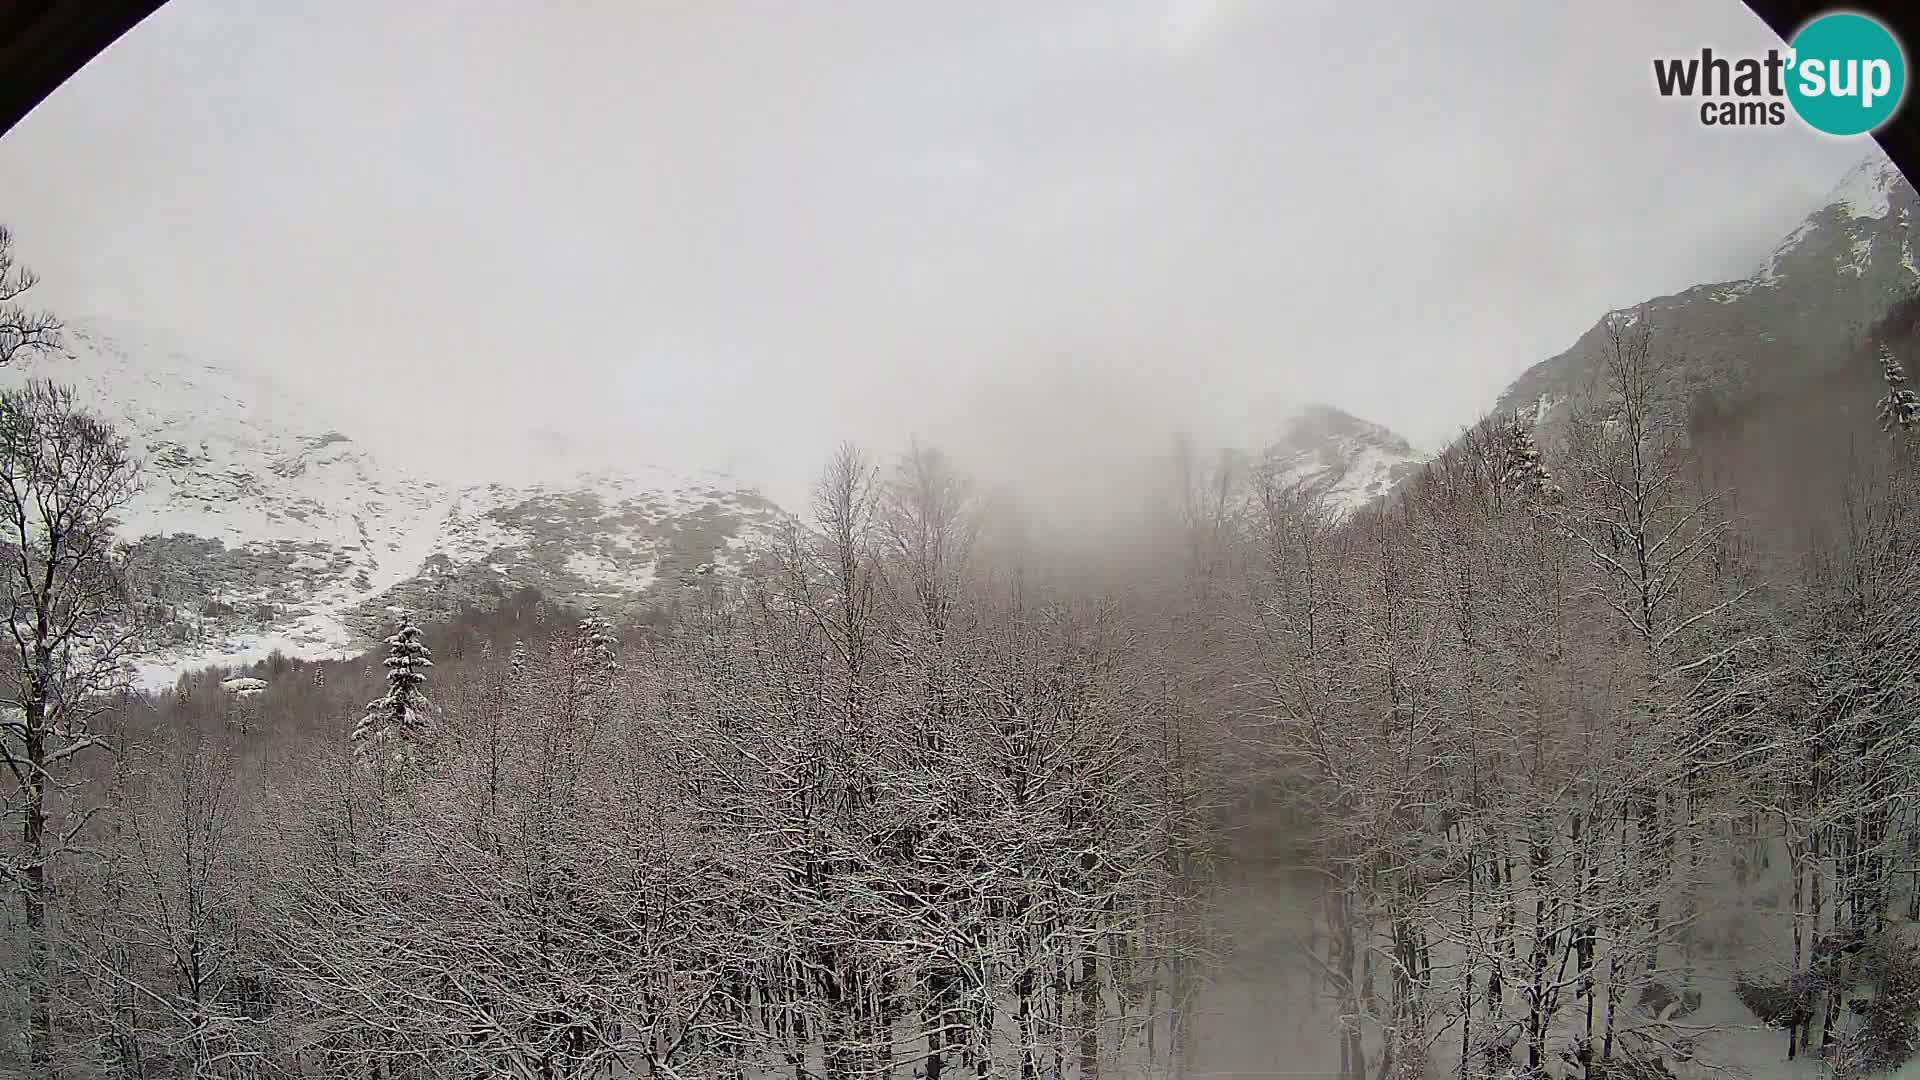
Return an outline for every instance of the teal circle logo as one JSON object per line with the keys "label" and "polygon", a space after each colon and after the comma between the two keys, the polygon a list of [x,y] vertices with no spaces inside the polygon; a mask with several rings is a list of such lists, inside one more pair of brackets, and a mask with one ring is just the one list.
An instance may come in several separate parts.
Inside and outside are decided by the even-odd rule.
{"label": "teal circle logo", "polygon": [[1846,11],[1822,16],[1805,25],[1793,38],[1787,93],[1794,110],[1812,128],[1831,135],[1848,136],[1870,132],[1889,119],[1899,106],[1906,87],[1906,60],[1899,43],[1884,25],[1870,17]]}

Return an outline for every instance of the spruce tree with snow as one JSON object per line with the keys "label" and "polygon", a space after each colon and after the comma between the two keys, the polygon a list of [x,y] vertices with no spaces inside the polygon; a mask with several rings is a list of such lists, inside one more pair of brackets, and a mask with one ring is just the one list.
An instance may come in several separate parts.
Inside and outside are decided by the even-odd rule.
{"label": "spruce tree with snow", "polygon": [[600,613],[598,605],[594,604],[579,626],[579,643],[577,647],[583,656],[590,659],[608,675],[619,670],[617,655],[618,640],[612,632],[608,622]]}
{"label": "spruce tree with snow", "polygon": [[1516,413],[1509,426],[1506,469],[1509,482],[1549,503],[1558,501],[1560,490],[1543,461],[1532,434],[1531,425],[1525,422]]}
{"label": "spruce tree with snow", "polygon": [[421,639],[421,631],[409,622],[385,641],[389,651],[384,663],[387,671],[388,691],[370,704],[352,734],[356,754],[363,760],[386,767],[405,768],[415,761],[428,738],[426,714],[430,704],[421,689],[426,680],[426,670],[432,666],[431,652]]}
{"label": "spruce tree with snow", "polygon": [[1884,380],[1889,388],[1887,393],[1879,402],[1879,417],[1883,431],[1891,432],[1895,430],[1910,431],[1920,423],[1920,396],[1906,386],[1907,379],[1902,366],[1895,358],[1889,348],[1883,344],[1880,357]]}

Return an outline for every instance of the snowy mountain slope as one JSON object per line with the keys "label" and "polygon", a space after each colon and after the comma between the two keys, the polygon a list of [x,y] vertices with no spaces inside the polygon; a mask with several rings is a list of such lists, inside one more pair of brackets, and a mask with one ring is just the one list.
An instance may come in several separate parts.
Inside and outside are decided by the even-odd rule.
{"label": "snowy mountain slope", "polygon": [[[81,401],[116,423],[144,462],[145,489],[123,516],[121,535],[133,543],[153,650],[137,664],[142,684],[157,687],[201,665],[247,663],[274,650],[307,657],[349,654],[367,647],[399,613],[431,619],[526,588],[616,612],[639,613],[716,572],[738,572],[784,516],[773,504],[723,473],[598,470],[544,483],[463,485],[426,477],[381,458],[342,432],[312,419],[310,404],[269,381],[154,343],[151,334],[90,320],[69,326],[63,355],[32,357],[0,371],[0,386],[43,376],[74,385]],[[1403,438],[1331,407],[1315,405],[1242,442],[1283,477],[1322,494],[1342,514],[1380,496],[1422,460]]]}
{"label": "snowy mountain slope", "polygon": [[1340,519],[1390,493],[1431,457],[1385,426],[1366,421],[1329,404],[1311,404],[1299,408],[1284,400],[1254,400],[1239,408],[1218,427],[1219,452],[1246,484],[1245,494],[1252,495],[1254,483],[1270,477],[1283,486],[1295,486],[1318,501],[1324,511]]}
{"label": "snowy mountain slope", "polygon": [[[1683,357],[1681,393],[1707,392],[1734,398],[1782,378],[1805,373],[1810,362],[1831,356],[1849,334],[1859,332],[1920,286],[1910,225],[1920,199],[1898,170],[1876,147],[1845,175],[1813,211],[1745,278],[1696,286],[1681,293],[1648,300],[1645,307],[1656,328],[1660,347]],[[1496,413],[1543,413],[1542,426],[1549,438],[1554,430],[1553,407],[1592,388],[1606,324],[1603,317],[1564,353],[1538,363],[1516,379],[1496,402]]]}
{"label": "snowy mountain slope", "polygon": [[68,326],[64,354],[26,359],[0,371],[3,386],[42,376],[73,385],[80,400],[117,424],[144,463],[145,489],[123,515],[121,534],[134,543],[147,619],[156,628],[154,651],[137,666],[144,685],[164,685],[189,667],[253,660],[275,649],[304,657],[358,652],[398,608],[426,618],[529,585],[559,597],[625,608],[655,600],[708,561],[723,570],[740,568],[743,547],[779,517],[771,504],[721,474],[686,476],[661,470],[583,475],[556,483],[473,487],[443,484],[377,458],[342,432],[316,427],[301,399],[265,381],[153,344],[149,335],[91,320]]}
{"label": "snowy mountain slope", "polygon": [[1333,512],[1342,516],[1381,498],[1418,470],[1429,456],[1416,451],[1403,437],[1380,425],[1364,421],[1329,405],[1311,405],[1286,419],[1272,439],[1265,441],[1255,456],[1285,482],[1300,484],[1317,494]]}
{"label": "snowy mountain slope", "polygon": [[359,621],[374,625],[395,609],[440,616],[520,587],[534,587],[549,595],[601,606],[608,611],[629,611],[698,581],[702,565],[724,574],[743,570],[755,541],[769,534],[783,518],[773,504],[721,474],[686,475],[650,469],[635,473],[608,471],[583,473],[562,484],[472,486],[457,492],[437,526],[434,545],[410,577],[361,605],[354,613]]}

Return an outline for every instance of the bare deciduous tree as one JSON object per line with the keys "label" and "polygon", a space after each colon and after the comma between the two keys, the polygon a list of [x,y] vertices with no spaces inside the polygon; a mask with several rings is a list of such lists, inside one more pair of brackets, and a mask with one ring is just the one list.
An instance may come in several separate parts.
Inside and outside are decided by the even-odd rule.
{"label": "bare deciduous tree", "polygon": [[63,775],[80,756],[103,745],[91,724],[110,704],[109,692],[124,684],[123,662],[134,633],[124,550],[114,543],[115,518],[137,492],[138,469],[125,440],[104,422],[77,405],[69,388],[37,380],[0,395],[0,584],[9,615],[7,717],[0,721],[0,755],[15,784],[7,810],[20,818],[20,845],[7,875],[19,890],[29,944],[27,966],[29,1059],[38,1066],[48,1065],[52,1016],[52,935],[47,920],[48,871],[79,835],[91,811],[78,812],[68,821],[52,824],[49,814]]}
{"label": "bare deciduous tree", "polygon": [[10,363],[17,357],[53,350],[60,346],[62,324],[50,313],[32,310],[20,304],[21,297],[38,283],[38,277],[29,268],[16,262],[13,252],[13,234],[4,226],[0,226],[0,367]]}

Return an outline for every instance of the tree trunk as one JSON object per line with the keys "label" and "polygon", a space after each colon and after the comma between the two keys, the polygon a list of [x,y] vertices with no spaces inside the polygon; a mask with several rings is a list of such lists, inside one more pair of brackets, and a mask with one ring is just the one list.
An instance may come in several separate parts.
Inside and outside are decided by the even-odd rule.
{"label": "tree trunk", "polygon": [[949,1015],[950,977],[944,971],[936,971],[928,975],[929,990],[927,1004],[923,1019],[927,1049],[924,1075],[926,1080],[941,1080],[944,1068]]}
{"label": "tree trunk", "polygon": [[1083,1080],[1097,1080],[1099,1073],[1099,1035],[1098,1026],[1101,1020],[1101,992],[1097,945],[1094,939],[1090,938],[1083,947],[1080,978],[1080,1014],[1079,1077]]}
{"label": "tree trunk", "polygon": [[25,929],[28,941],[28,1060],[35,1077],[53,1077],[52,1062],[51,982],[52,955],[50,931],[47,925],[45,864],[46,860],[46,704],[37,691],[25,710],[25,747],[28,771],[22,837],[26,863],[22,896]]}

